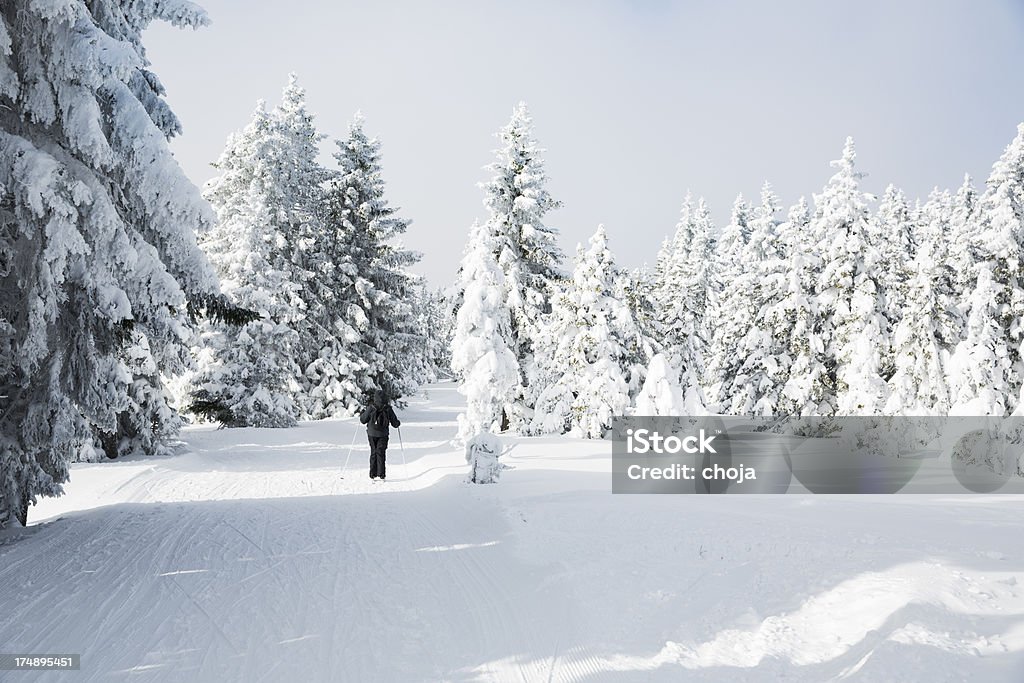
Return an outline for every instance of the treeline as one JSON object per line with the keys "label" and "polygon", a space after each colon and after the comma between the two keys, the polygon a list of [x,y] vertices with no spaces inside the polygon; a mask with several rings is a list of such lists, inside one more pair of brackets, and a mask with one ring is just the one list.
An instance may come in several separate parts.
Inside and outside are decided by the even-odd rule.
{"label": "treeline", "polygon": [[566,433],[600,438],[616,414],[851,415],[1004,415],[1022,411],[1024,296],[1021,247],[1024,242],[1024,124],[979,192],[968,176],[957,191],[936,190],[924,201],[911,202],[892,185],[878,199],[861,190],[853,139],[848,139],[830,180],[810,205],[802,198],[783,216],[779,200],[767,183],[755,205],[738,196],[727,225],[716,230],[704,201],[686,198],[674,235],[664,243],[653,268],[629,272],[616,266],[603,226],[577,254],[568,275],[545,215],[559,204],[547,193],[543,159],[522,104],[501,134],[503,143],[486,190],[490,217],[472,230],[456,288],[457,314],[452,363],[469,404],[459,429],[463,440],[481,432]]}

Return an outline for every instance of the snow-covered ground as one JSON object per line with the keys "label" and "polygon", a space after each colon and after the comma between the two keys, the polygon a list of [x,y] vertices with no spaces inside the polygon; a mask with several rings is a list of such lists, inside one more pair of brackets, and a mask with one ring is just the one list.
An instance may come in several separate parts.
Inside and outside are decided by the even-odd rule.
{"label": "snow-covered ground", "polygon": [[[82,653],[81,673],[3,673],[2,680],[193,681],[651,681],[1024,681],[1024,496],[761,497],[612,496],[609,443],[556,438],[515,440],[505,462],[513,466],[496,486],[465,485],[463,456],[448,445],[462,401],[451,385],[438,385],[402,413],[406,467],[394,434],[386,484],[366,479],[367,444],[355,420],[321,421],[286,430],[188,430],[181,455],[75,466],[66,496],[31,508],[32,527],[0,536],[0,652]],[[341,472],[354,433],[355,447],[348,470]]]}

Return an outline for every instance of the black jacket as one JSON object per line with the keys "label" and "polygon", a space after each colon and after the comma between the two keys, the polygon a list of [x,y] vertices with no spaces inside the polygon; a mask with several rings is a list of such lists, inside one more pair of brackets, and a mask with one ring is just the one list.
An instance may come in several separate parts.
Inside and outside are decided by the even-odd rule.
{"label": "black jacket", "polygon": [[[401,424],[393,409],[388,403],[382,406],[373,405],[369,406],[362,411],[360,415],[360,422],[367,425],[367,430],[368,436],[377,437],[386,437],[390,434],[388,425],[398,428]],[[374,424],[376,413],[381,410],[386,411],[387,417],[387,424],[381,429],[377,428]]]}

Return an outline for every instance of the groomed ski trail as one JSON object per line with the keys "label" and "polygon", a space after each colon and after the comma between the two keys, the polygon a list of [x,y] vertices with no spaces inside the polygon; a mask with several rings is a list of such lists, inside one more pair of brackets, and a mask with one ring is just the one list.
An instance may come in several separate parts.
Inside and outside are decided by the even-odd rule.
{"label": "groomed ski trail", "polygon": [[[36,672],[21,679],[37,681],[563,681],[844,681],[911,680],[1019,683],[1024,677],[1024,502],[1021,496],[702,497],[609,495],[609,444],[558,437],[507,440],[510,469],[495,486],[466,485],[463,454],[449,446],[462,398],[446,383],[401,411],[409,476],[393,438],[387,483],[368,481],[368,446],[355,419],[327,420],[283,430],[188,429],[179,455],[74,466],[67,496],[31,508],[29,529],[0,533],[0,649],[10,652],[82,654],[82,672]],[[349,469],[341,470],[357,429]]]}

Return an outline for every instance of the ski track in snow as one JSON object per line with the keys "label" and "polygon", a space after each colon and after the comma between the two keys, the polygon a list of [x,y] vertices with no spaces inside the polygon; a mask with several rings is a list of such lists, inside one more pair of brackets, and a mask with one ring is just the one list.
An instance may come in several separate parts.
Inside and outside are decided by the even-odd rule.
{"label": "ski track in snow", "polygon": [[287,430],[187,430],[180,455],[74,466],[66,497],[44,501],[30,512],[34,527],[0,534],[0,651],[82,654],[82,672],[0,673],[2,681],[662,681],[1023,681],[1024,668],[1024,496],[787,497],[610,496],[608,443],[559,438],[515,439],[506,460],[512,467],[495,486],[464,485],[465,459],[449,445],[460,400],[452,385],[444,383],[402,412],[405,466],[397,433],[390,442],[387,483],[367,480],[368,446],[356,420],[327,420]]}

